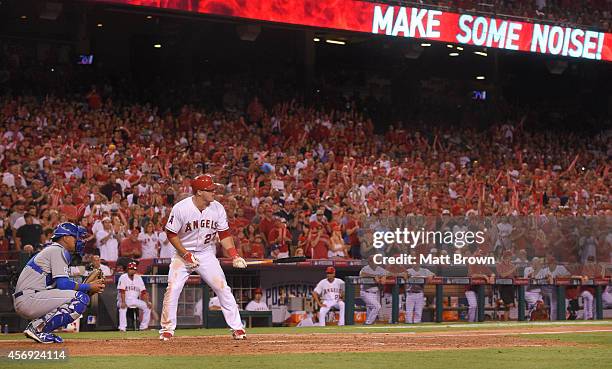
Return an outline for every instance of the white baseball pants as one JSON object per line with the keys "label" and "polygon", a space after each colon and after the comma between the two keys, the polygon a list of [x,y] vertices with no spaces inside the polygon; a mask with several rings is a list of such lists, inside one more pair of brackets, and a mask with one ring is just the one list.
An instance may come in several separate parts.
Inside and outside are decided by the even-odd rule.
{"label": "white baseball pants", "polygon": [[583,298],[583,319],[586,320],[593,319],[594,317],[594,298],[592,294],[587,290],[586,290],[581,293],[581,297]]}
{"label": "white baseball pants", "polygon": [[142,311],[142,317],[139,328],[140,330],[144,330],[148,328],[149,324],[151,311],[148,307],[145,301],[138,299],[126,299],[126,303],[127,307],[123,309],[119,307],[119,330],[126,330],[127,326],[127,308],[137,308]]}
{"label": "white baseball pants", "polygon": [[372,324],[376,321],[379,312],[381,308],[379,293],[378,291],[361,291],[360,296],[366,304],[366,320],[365,324]]}
{"label": "white baseball pants", "polygon": [[468,321],[471,322],[476,322],[478,319],[477,313],[478,308],[477,295],[475,291],[466,291],[465,294],[466,297],[468,302]]}
{"label": "white baseball pants", "polygon": [[425,303],[424,292],[407,292],[406,295],[406,304],[405,323],[421,323],[422,313]]}
{"label": "white baseball pants", "polygon": [[[558,308],[557,310],[558,299],[556,290],[553,290],[553,291],[546,294],[549,300],[550,306],[550,320],[557,320],[557,316]],[[565,304],[567,310],[567,299],[565,299]]]}
{"label": "white baseball pants", "polygon": [[[229,327],[234,330],[244,329],[239,313],[238,307],[231,289],[227,284],[224,274],[219,262],[214,253],[214,250],[199,252],[193,252],[194,256],[198,259],[200,264],[195,270],[206,284],[211,287],[214,292],[219,298],[223,315]],[[177,322],[177,311],[178,301],[183,288],[191,272],[187,270],[183,258],[175,254],[170,265],[168,277],[168,285],[164,296],[162,313],[160,334],[166,332],[173,334],[176,328]]]}
{"label": "white baseball pants", "polygon": [[606,306],[612,307],[612,292],[608,292],[608,290],[607,290],[603,292],[602,296],[603,306],[605,310]]}
{"label": "white baseball pants", "polygon": [[319,313],[319,326],[325,326],[325,318],[328,312],[333,308],[339,309],[339,316],[340,314],[338,325],[342,327],[345,323],[345,316],[344,318],[345,310],[345,306],[344,302],[340,300],[338,301],[330,300],[332,301],[322,301],[323,304],[327,306],[321,307]]}

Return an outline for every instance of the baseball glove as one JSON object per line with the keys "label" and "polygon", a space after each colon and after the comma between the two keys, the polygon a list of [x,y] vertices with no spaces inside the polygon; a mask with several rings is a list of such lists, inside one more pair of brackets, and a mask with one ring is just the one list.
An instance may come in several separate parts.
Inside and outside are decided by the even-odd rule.
{"label": "baseball glove", "polygon": [[[102,271],[98,268],[93,268],[90,273],[82,283],[89,284],[93,283],[97,281],[98,282],[104,283],[105,279]],[[89,294],[92,295],[91,291]]]}

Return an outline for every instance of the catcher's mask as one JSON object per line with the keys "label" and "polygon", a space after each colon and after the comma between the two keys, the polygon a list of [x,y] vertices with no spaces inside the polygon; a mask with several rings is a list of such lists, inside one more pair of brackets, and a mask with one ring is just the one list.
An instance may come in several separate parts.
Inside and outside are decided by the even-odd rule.
{"label": "catcher's mask", "polygon": [[81,239],[87,235],[87,230],[85,227],[79,226],[73,223],[65,222],[58,225],[55,229],[52,236],[52,241],[56,241],[62,237],[67,236],[72,236],[76,238],[76,245],[75,250],[77,254],[83,257],[85,242]]}

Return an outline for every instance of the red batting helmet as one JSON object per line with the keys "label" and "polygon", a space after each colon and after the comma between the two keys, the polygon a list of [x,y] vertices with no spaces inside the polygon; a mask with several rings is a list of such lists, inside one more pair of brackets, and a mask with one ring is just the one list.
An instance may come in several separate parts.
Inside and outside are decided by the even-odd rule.
{"label": "red batting helmet", "polygon": [[332,266],[328,266],[326,269],[326,274],[335,274],[336,271],[334,267]]}
{"label": "red batting helmet", "polygon": [[210,175],[204,174],[205,175],[200,175],[191,180],[191,186],[194,192],[195,191],[199,190],[208,191],[212,191],[216,189],[217,184],[215,183]]}

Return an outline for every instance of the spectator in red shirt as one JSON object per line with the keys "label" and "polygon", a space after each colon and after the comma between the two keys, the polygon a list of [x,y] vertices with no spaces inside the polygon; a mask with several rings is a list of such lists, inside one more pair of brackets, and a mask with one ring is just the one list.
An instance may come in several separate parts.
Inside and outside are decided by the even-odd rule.
{"label": "spectator in red shirt", "polygon": [[315,259],[327,259],[328,255],[329,245],[329,236],[326,234],[322,225],[315,221],[310,223],[310,227],[305,254],[308,257]]}
{"label": "spectator in red shirt", "polygon": [[142,246],[141,242],[138,238],[140,231],[138,227],[133,227],[128,236],[120,242],[120,255],[126,258],[137,259],[141,257],[142,253]]}
{"label": "spectator in red shirt", "polygon": [[263,210],[262,217],[258,225],[259,231],[264,238],[264,240],[267,244],[271,244],[269,239],[270,233],[275,226],[275,222],[272,216],[272,207],[268,204],[263,204]]}
{"label": "spectator in red shirt", "polygon": [[280,218],[277,222],[275,228],[272,229],[269,234],[269,245],[278,245],[279,254],[278,258],[289,257],[289,246],[291,242],[291,236],[287,228],[286,221],[284,218]]}
{"label": "spectator in red shirt", "polygon": [[264,258],[264,251],[265,251],[263,243],[263,239],[261,234],[255,234],[253,241],[244,240],[246,242],[241,243],[242,255],[244,258],[251,258],[260,259]]}
{"label": "spectator in red shirt", "polygon": [[5,232],[4,228],[0,228],[0,260],[5,260],[14,258],[10,256],[9,244],[8,240],[5,236]]}

